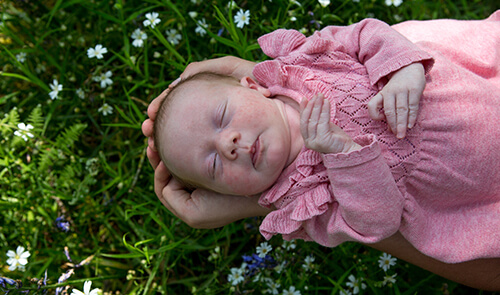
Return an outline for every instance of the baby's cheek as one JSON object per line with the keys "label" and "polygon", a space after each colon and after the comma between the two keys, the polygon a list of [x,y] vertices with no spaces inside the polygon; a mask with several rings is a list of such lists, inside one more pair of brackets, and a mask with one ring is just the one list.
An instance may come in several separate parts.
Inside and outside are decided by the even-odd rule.
{"label": "baby's cheek", "polygon": [[241,173],[232,173],[226,177],[225,181],[229,188],[233,191],[238,193],[239,194],[247,194],[252,186],[252,182],[249,178],[249,174],[248,172],[244,173],[240,172]]}

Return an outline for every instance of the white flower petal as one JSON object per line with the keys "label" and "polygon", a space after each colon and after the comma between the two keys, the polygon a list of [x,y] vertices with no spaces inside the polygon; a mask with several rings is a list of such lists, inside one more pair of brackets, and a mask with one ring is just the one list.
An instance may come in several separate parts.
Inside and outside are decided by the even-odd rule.
{"label": "white flower petal", "polygon": [[85,294],[89,294],[90,292],[90,290],[92,283],[91,281],[85,281],[84,284],[84,292]]}

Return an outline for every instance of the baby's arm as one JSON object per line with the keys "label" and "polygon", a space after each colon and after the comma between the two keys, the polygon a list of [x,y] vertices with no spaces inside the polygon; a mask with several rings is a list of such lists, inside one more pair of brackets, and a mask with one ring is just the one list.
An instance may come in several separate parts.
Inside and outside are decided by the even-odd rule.
{"label": "baby's arm", "polygon": [[342,45],[341,50],[355,58],[365,66],[369,76],[371,84],[380,87],[385,84],[380,93],[371,100],[369,106],[370,116],[376,120],[384,119],[384,114],[379,113],[380,107],[384,107],[385,117],[391,130],[400,138],[405,136],[407,128],[411,128],[415,123],[418,110],[418,104],[425,85],[425,72],[429,71],[433,63],[432,56],[423,50],[385,23],[374,19],[366,19],[358,23],[345,27],[328,26],[321,31],[322,38],[338,41]]}
{"label": "baby's arm", "polygon": [[329,189],[335,200],[329,207],[329,214],[323,214],[307,221],[303,225],[312,239],[330,246],[335,246],[342,242],[355,240],[366,243],[374,243],[392,235],[399,230],[403,210],[404,198],[398,188],[381,152],[380,148],[373,135],[363,135],[353,139],[340,128],[330,121],[330,112],[328,100],[324,99],[322,95],[315,95],[309,102],[305,98],[301,103],[301,131],[306,147],[321,153],[330,184]]}

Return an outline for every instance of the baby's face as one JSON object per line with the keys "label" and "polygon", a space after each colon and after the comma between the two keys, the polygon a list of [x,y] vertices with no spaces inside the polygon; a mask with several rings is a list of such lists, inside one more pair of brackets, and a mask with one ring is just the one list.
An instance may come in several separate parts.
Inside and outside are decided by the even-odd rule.
{"label": "baby's face", "polygon": [[268,98],[270,92],[248,79],[241,83],[244,87],[237,84],[204,81],[190,82],[176,95],[181,95],[172,101],[165,121],[163,141],[167,165],[179,177],[202,185],[207,188],[224,194],[241,195],[251,195],[262,192],[270,187],[276,180],[284,168],[292,162],[296,155],[291,154],[291,135],[285,108],[281,101]]}

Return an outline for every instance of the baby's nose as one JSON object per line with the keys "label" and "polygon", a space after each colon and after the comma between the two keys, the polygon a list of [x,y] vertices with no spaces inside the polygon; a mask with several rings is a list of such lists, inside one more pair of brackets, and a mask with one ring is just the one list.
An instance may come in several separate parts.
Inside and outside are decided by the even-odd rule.
{"label": "baby's nose", "polygon": [[234,160],[238,157],[237,150],[239,141],[241,137],[240,133],[238,132],[229,130],[221,133],[219,139],[217,143],[217,148],[221,154],[225,157],[230,160]]}

